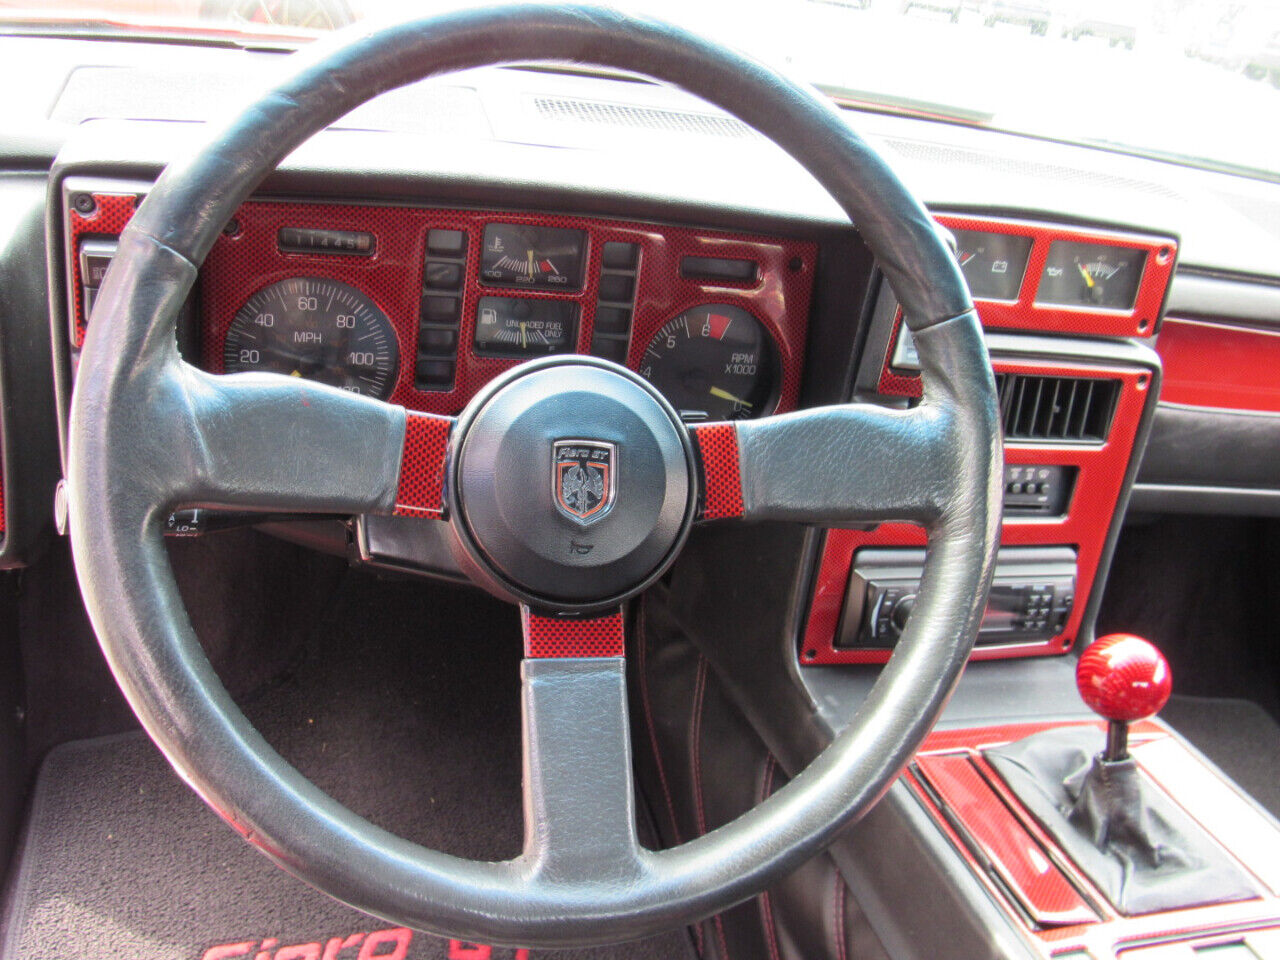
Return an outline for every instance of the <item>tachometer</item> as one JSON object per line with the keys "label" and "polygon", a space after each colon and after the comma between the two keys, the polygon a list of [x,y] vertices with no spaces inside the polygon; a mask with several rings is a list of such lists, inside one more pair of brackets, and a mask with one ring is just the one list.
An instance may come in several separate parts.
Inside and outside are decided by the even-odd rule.
{"label": "tachometer", "polygon": [[277,282],[258,291],[238,311],[229,328],[224,347],[225,372],[265,371],[303,377],[379,399],[386,399],[393,391],[400,358],[397,338],[388,318],[366,295],[350,285],[328,279],[299,277]]}
{"label": "tachometer", "polygon": [[691,308],[665,324],[651,340],[642,358],[640,371],[689,421],[745,419],[769,414],[776,405],[778,389],[778,360],[772,337],[757,319],[739,307],[725,304],[707,304]]}

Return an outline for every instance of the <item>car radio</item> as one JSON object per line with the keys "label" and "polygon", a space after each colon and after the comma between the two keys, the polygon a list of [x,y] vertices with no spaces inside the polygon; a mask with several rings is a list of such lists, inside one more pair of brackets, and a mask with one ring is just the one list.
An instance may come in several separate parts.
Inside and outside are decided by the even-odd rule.
{"label": "car radio", "polygon": [[[978,646],[1043,641],[1061,633],[1071,613],[1076,586],[1076,551],[1066,547],[1005,547],[998,551],[996,571],[977,641]],[[894,646],[906,625],[917,596],[925,552],[918,549],[875,549],[861,549],[855,557],[835,645],[848,649],[887,649]]]}

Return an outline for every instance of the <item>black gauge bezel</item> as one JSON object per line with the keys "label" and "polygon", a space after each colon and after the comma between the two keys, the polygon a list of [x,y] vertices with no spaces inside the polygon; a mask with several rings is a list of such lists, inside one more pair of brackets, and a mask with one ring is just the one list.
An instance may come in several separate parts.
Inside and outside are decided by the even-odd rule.
{"label": "black gauge bezel", "polygon": [[[393,395],[399,383],[401,371],[402,353],[399,334],[394,323],[385,311],[369,293],[351,283],[331,277],[320,275],[296,275],[275,280],[258,288],[237,307],[222,337],[222,366],[224,373],[258,372],[260,368],[235,368],[229,363],[227,354],[233,333],[241,322],[241,316],[255,299],[278,287],[291,283],[328,284],[349,290],[357,296],[371,315],[374,323],[384,326],[391,360],[390,371],[385,387],[380,391],[360,394],[385,403]],[[340,390],[345,388],[336,384],[326,384]],[[307,377],[313,382],[326,383],[313,377]]]}
{"label": "black gauge bezel", "polygon": [[[723,307],[738,311],[751,318],[763,333],[762,340],[770,354],[768,362],[771,384],[759,411],[745,417],[734,418],[738,420],[753,420],[776,414],[781,403],[785,376],[782,347],[773,327],[747,306],[721,300],[696,303],[686,307],[671,316],[656,329],[644,346],[646,352],[658,339],[669,325],[691,311],[719,307]],[[675,406],[675,401],[668,397],[668,402]],[[708,418],[708,422],[713,422],[714,418]],[[649,380],[641,374],[642,379]]]}

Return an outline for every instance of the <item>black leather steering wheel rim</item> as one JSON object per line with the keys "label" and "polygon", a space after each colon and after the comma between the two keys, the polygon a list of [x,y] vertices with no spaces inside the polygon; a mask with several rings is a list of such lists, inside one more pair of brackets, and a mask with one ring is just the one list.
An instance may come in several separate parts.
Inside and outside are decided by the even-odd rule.
{"label": "black leather steering wheel rim", "polygon": [[[167,168],[121,238],[116,261],[101,291],[80,362],[69,431],[68,498],[73,548],[83,596],[111,668],[137,716],[178,772],[234,827],[280,865],[343,901],[399,924],[473,940],[521,946],[574,946],[633,938],[716,912],[758,891],[820,850],[885,791],[933,723],[960,673],[980,623],[998,542],[1001,448],[991,371],[967,287],[926,211],[826,100],[752,61],[670,27],[603,9],[525,6],[464,12],[381,28],[357,27],[307,55],[297,71],[224,129],[213,131],[197,155]],[[525,664],[527,852],[500,865],[467,861],[419,848],[360,819],[315,788],[276,754],[232,703],[201,651],[172,578],[162,542],[162,517],[178,502],[345,513],[388,512],[397,494],[386,451],[404,448],[405,411],[315,385],[266,375],[214,378],[182,362],[172,334],[177,313],[221,227],[266,175],[302,141],[371,96],[429,75],[500,62],[549,59],[623,68],[673,82],[737,115],[793,153],[845,208],[872,249],[903,306],[920,352],[926,398],[915,411],[876,415],[876,443],[830,450],[841,429],[868,416],[849,406],[749,423],[739,429],[744,493],[751,517],[810,520],[842,518],[815,502],[828,497],[864,519],[915,519],[930,532],[926,568],[912,621],[869,698],[844,732],[782,791],[732,823],[670,851],[652,852],[592,832],[600,810],[542,778],[543,725],[581,733],[580,716],[602,717],[626,739],[623,663]],[[861,489],[876,480],[876,453],[891,442],[917,455],[913,508],[882,504]],[[824,487],[777,482],[798,441],[840,459]],[[578,834],[562,836],[554,800],[576,809]],[[611,796],[617,818],[631,815],[628,776]],[[595,758],[579,744],[561,745],[591,774]],[[344,456],[318,462],[316,451],[341,450]],[[572,686],[571,702],[554,699]]]}

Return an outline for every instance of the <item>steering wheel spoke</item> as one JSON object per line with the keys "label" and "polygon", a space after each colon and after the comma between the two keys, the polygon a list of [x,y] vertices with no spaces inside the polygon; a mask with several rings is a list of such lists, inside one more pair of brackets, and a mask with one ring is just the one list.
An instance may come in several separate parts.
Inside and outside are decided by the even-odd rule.
{"label": "steering wheel spoke", "polygon": [[522,666],[522,689],[526,836],[525,857],[533,871],[553,881],[599,883],[605,877],[625,882],[641,870],[636,835],[625,670],[622,610],[591,619],[564,619],[541,616],[521,606],[526,658]]}
{"label": "steering wheel spoke", "polygon": [[441,517],[444,464],[452,418],[420,414],[304,379],[270,374],[209,375],[185,364],[177,364],[175,374],[189,414],[168,425],[166,436],[169,505],[186,504],[235,508],[342,514],[377,513],[429,517]]}
{"label": "steering wheel spoke", "polygon": [[829,525],[896,520],[931,523],[941,516],[956,480],[947,451],[947,421],[936,407],[925,405],[909,410],[890,409],[870,404],[849,404],[743,422],[700,425],[691,431],[699,450],[703,482],[701,519],[787,520]]}

